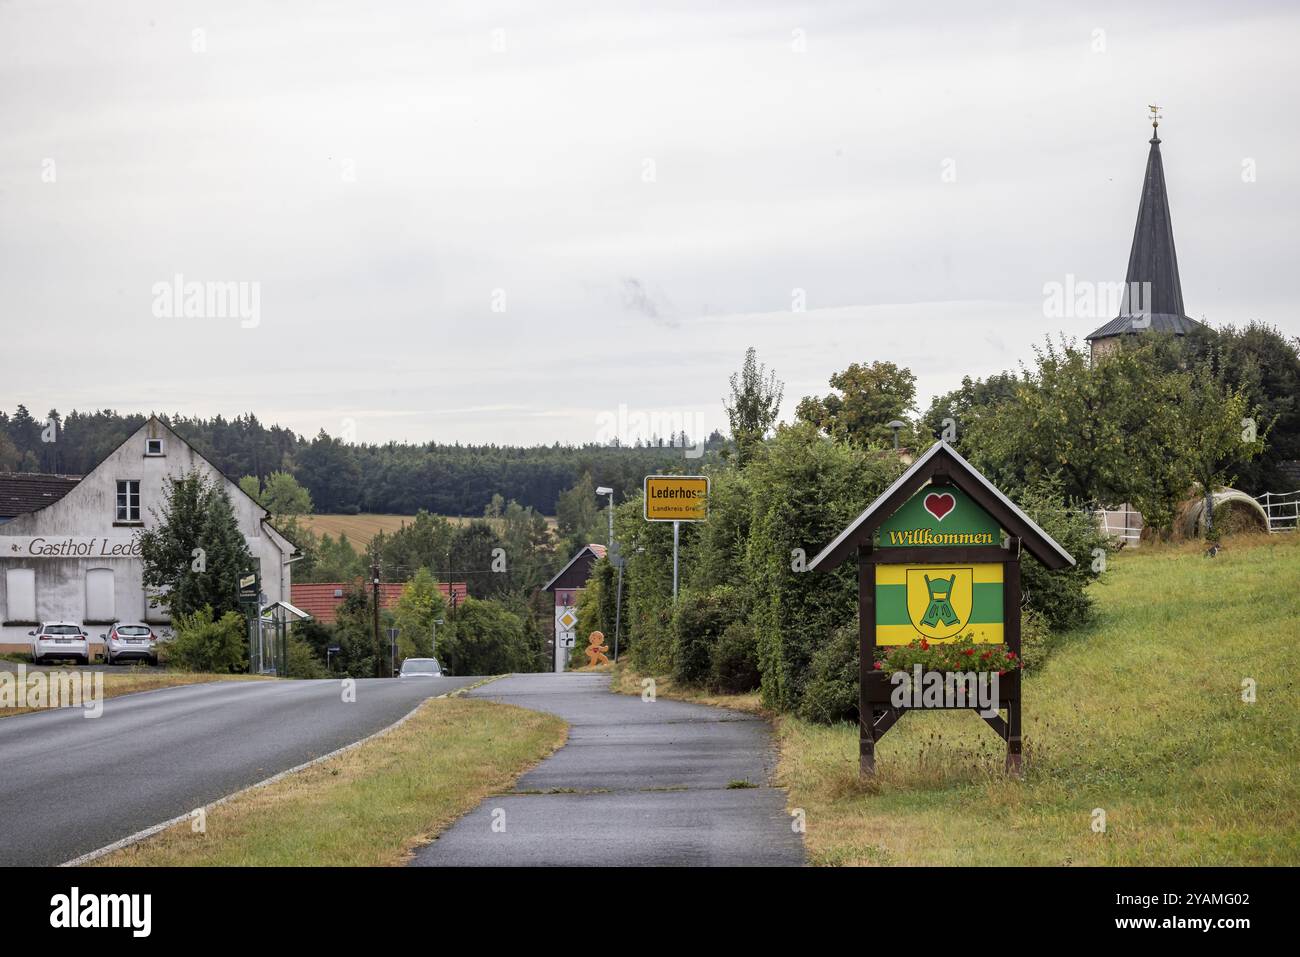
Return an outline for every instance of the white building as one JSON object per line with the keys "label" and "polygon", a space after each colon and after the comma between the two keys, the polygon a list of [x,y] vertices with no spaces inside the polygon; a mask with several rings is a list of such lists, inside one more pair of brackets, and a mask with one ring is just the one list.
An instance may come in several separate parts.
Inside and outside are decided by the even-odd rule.
{"label": "white building", "polygon": [[166,609],[151,606],[143,585],[143,568],[135,535],[158,524],[154,512],[163,506],[167,479],[196,470],[216,480],[227,492],[240,528],[259,567],[265,603],[289,600],[292,544],[268,524],[269,513],[162,422],[153,417],[84,477],[0,473],[0,646],[0,652],[28,650],[28,632],[41,621],[81,622],[92,636],[92,650],[107,626],[117,621],[167,625]]}

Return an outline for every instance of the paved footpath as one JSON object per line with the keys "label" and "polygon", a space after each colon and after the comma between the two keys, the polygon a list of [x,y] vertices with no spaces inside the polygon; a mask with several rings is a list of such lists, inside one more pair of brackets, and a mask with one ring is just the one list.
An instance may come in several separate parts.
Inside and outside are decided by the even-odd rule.
{"label": "paved footpath", "polygon": [[[538,865],[611,866],[654,865],[801,865],[805,861],[801,838],[792,828],[784,791],[769,784],[777,753],[767,723],[758,718],[734,711],[662,699],[652,702],[609,692],[609,675],[573,673],[508,676],[468,694],[560,716],[571,725],[567,744],[521,778],[511,792],[490,797],[432,842],[416,851],[413,866]],[[754,787],[727,787],[746,780]]]}

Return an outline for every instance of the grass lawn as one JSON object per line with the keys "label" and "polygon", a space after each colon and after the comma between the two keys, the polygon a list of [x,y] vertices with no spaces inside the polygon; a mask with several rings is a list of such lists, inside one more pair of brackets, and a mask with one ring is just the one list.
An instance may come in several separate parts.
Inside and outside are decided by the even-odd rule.
{"label": "grass lawn", "polygon": [[[1205,558],[1198,543],[1117,553],[1094,590],[1099,612],[1093,625],[1059,636],[1057,649],[1039,672],[1025,676],[1025,780],[1008,780],[1001,772],[1006,746],[972,711],[906,715],[877,745],[878,779],[866,787],[857,782],[857,725],[820,726],[786,716],[775,719],[781,751],[777,782],[789,789],[790,807],[806,811],[806,845],[811,863],[822,865],[1297,865],[1300,855],[1300,535],[1233,539],[1216,559]],[[1255,679],[1257,700],[1251,705],[1240,700],[1243,678]],[[1093,831],[1093,811],[1105,810],[1105,833]],[[637,676],[620,675],[618,681],[639,692]]]}
{"label": "grass lawn", "polygon": [[[123,673],[104,673],[103,697],[107,699],[123,695],[175,686],[230,680],[272,680],[259,675],[213,674],[147,671],[143,670],[130,670]],[[0,708],[0,718],[46,709],[26,707]],[[29,667],[29,672],[59,670],[55,668],[33,669]]]}
{"label": "grass lawn", "polygon": [[189,822],[180,823],[146,840],[94,861],[95,866],[380,866],[404,863],[413,848],[428,841],[487,796],[505,790],[526,770],[564,743],[568,725],[554,716],[476,699],[449,697],[429,700],[403,725],[341,755],[206,810],[206,833],[194,833]]}

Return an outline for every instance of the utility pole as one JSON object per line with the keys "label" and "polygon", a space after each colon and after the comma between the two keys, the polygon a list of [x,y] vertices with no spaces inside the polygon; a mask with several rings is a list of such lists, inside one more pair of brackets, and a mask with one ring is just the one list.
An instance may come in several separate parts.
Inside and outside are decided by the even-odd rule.
{"label": "utility pole", "polygon": [[373,606],[373,638],[376,655],[375,676],[382,677],[382,662],[383,658],[379,627],[380,617],[379,611],[380,605],[380,566],[378,561],[373,561],[371,567]]}

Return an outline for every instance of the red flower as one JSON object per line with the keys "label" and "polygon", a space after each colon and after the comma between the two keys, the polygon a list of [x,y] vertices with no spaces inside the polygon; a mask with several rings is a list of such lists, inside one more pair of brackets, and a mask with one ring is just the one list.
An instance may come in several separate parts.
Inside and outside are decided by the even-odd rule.
{"label": "red flower", "polygon": [[875,670],[883,670],[883,663],[880,661],[875,661],[874,666]]}
{"label": "red flower", "polygon": [[988,660],[991,656],[991,651],[985,651],[981,656],[981,660]]}
{"label": "red flower", "polygon": [[928,650],[929,646],[928,641],[922,638],[920,646],[922,650]]}
{"label": "red flower", "polygon": [[1007,653],[1007,657],[1012,659],[1016,658],[1016,654],[1012,651],[1008,651]]}
{"label": "red flower", "polygon": [[967,648],[964,653],[968,656],[970,656],[974,654],[974,649],[972,648]]}
{"label": "red flower", "polygon": [[1005,675],[1006,672],[1005,669],[1003,670],[1001,670],[997,673],[1000,675]]}

